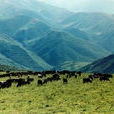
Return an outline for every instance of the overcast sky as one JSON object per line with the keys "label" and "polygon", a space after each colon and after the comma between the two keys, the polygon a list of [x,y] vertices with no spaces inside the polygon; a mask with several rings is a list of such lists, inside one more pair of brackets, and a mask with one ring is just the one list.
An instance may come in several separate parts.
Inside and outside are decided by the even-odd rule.
{"label": "overcast sky", "polygon": [[92,12],[103,12],[114,13],[114,0],[38,0],[41,1],[46,2],[46,3],[54,5],[60,7],[68,9],[73,11],[78,12],[82,11],[83,13],[83,11],[87,12],[85,11]]}

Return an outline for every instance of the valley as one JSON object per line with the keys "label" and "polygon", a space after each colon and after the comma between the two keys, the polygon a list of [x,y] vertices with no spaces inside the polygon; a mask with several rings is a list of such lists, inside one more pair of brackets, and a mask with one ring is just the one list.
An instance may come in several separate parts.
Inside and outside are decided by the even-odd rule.
{"label": "valley", "polygon": [[0,0],[0,114],[79,114],[87,114],[113,114],[114,112],[114,0],[96,0],[95,1],[89,0],[43,0]]}
{"label": "valley", "polygon": [[[64,69],[67,69],[64,63],[68,61],[72,63],[72,62],[76,63],[74,65],[80,63],[91,63],[97,60],[110,55],[113,54],[114,45],[113,44],[114,39],[113,34],[114,26],[114,16],[110,14],[102,13],[90,13],[84,12],[76,13],[41,2],[34,0],[26,1],[28,0],[23,0],[23,2],[18,1],[20,8],[14,0],[11,3],[7,0],[3,1],[0,1],[1,6],[0,9],[0,54],[1,58],[0,60],[0,64],[3,64],[13,66],[27,70],[35,70],[33,71],[47,70],[55,68],[60,67]],[[72,70],[77,70],[77,66]],[[70,70],[72,66],[68,66]],[[3,13],[6,11],[8,13]]]}

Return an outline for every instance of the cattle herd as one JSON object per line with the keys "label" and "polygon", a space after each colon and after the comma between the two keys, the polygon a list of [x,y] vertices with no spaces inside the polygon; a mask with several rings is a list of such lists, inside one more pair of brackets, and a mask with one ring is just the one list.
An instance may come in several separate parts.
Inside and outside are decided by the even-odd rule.
{"label": "cattle herd", "polygon": [[[12,83],[16,83],[17,84],[16,87],[21,87],[23,85],[29,84],[34,81],[34,78],[30,78],[31,74],[32,76],[36,76],[38,77],[37,84],[39,86],[41,86],[48,83],[49,82],[57,81],[62,80],[63,84],[67,84],[70,78],[75,77],[77,79],[79,77],[81,77],[82,73],[83,72],[76,72],[72,71],[74,72],[68,71],[51,71],[35,72],[30,71],[24,72],[12,72],[6,71],[6,73],[5,74],[1,74],[0,77],[0,78],[4,77],[8,77],[10,78],[5,81],[0,81],[0,89],[7,88],[11,87],[12,85]],[[96,78],[100,80],[101,81],[110,81],[110,77],[111,78],[114,76],[110,74],[93,73],[92,73],[92,75],[88,75],[88,77],[87,78],[83,77],[82,82],[85,83],[92,83]],[[26,80],[25,78],[24,80],[23,76],[27,76]],[[61,75],[64,75],[63,79],[62,77],[61,79]],[[13,77],[18,77],[14,79]],[[49,76],[50,74],[50,78]]]}

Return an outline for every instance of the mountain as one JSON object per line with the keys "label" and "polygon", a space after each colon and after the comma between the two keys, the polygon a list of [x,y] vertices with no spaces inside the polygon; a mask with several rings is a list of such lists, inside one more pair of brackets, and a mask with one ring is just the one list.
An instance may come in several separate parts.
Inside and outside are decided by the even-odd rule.
{"label": "mountain", "polygon": [[81,67],[81,71],[85,72],[89,72],[102,73],[114,73],[114,54],[111,55],[102,59],[100,59],[94,62],[93,63],[86,66],[82,68]]}
{"label": "mountain", "polygon": [[101,13],[75,13],[77,14],[72,14],[72,16],[70,16],[61,22],[61,23],[64,28],[69,27],[77,28],[78,29],[82,30],[86,32],[97,34],[99,33],[99,34],[103,32],[109,31],[113,29],[114,29],[114,19],[113,15],[109,14]]}
{"label": "mountain", "polygon": [[51,27],[40,21],[36,19],[33,19],[25,25],[13,35],[13,38],[18,41],[23,43],[26,42],[24,43],[29,42],[32,40],[39,39],[47,34],[51,31]]}
{"label": "mountain", "polygon": [[8,18],[12,16],[23,15],[35,17],[39,18],[41,20],[48,22],[53,25],[54,22],[55,24],[55,20],[57,22],[59,22],[64,19],[68,16],[72,14],[72,12],[65,10],[64,9],[55,7],[48,4],[42,3],[44,2],[40,2],[37,0],[21,0],[23,1],[16,0],[12,0],[12,2],[8,0],[3,0],[5,1],[0,1],[0,13],[1,11],[0,16],[2,18]]}
{"label": "mountain", "polygon": [[[3,0],[5,1],[0,1],[0,46],[3,48],[0,48],[0,63],[5,63],[9,65],[14,66],[21,68],[36,70],[47,70],[53,67],[50,66],[52,65],[47,64],[43,59],[34,53],[29,50],[27,50],[25,46],[22,46],[30,42],[40,38],[46,35],[50,30],[51,28],[49,27],[55,23],[52,22],[56,21],[59,21],[64,18],[62,17],[68,17],[66,16],[72,13],[70,11],[70,13],[62,8],[60,9],[57,8],[41,2],[39,2],[36,0],[29,0],[31,1],[26,0],[20,1],[16,0],[12,0],[12,2],[11,2],[8,0]],[[51,11],[55,11],[55,13],[54,13]]]}
{"label": "mountain", "polygon": [[0,64],[4,64],[17,67],[17,68],[21,68],[35,70],[42,70],[49,69],[52,67],[49,65],[45,62],[38,56],[37,56],[33,53],[26,49],[19,43],[12,39],[6,35],[4,34],[0,34],[0,48],[1,46],[0,51]]}
{"label": "mountain", "polygon": [[53,66],[55,66],[60,65],[60,64],[65,62],[66,61],[70,61],[87,62],[95,60],[97,58],[102,57],[110,53],[104,50],[104,49],[97,45],[92,44],[94,43],[89,43],[89,42],[77,37],[75,37],[65,32],[56,31],[52,31],[47,35],[40,39],[35,41],[36,42],[32,42],[31,46],[28,46],[28,50],[29,49],[38,55],[42,58],[49,64]]}
{"label": "mountain", "polygon": [[78,37],[88,40],[90,42],[95,43],[93,44],[98,45],[108,51],[112,53],[114,52],[114,33],[113,35],[114,27],[114,16],[112,14],[98,13],[86,13],[82,12],[84,13],[78,13],[74,14],[71,16],[70,16],[64,20],[61,24],[65,31],[68,32],[73,35],[76,36],[78,35]]}
{"label": "mountain", "polygon": [[[75,66],[79,63],[84,63],[93,62],[93,61],[106,56],[113,52],[113,34],[112,34],[114,26],[114,16],[102,13],[73,13],[64,9],[49,5],[39,1],[35,0],[12,0],[12,2],[8,0],[0,1],[0,60],[0,64],[4,63],[10,66],[14,66],[18,68],[28,69],[35,70],[46,70],[54,68],[61,65],[62,69],[64,66],[65,68],[74,66],[73,69],[75,69]],[[108,44],[110,44],[110,47],[107,47]],[[110,36],[110,42],[108,39]],[[66,65],[67,61],[69,63]],[[109,50],[110,48],[111,46],[111,50]]]}
{"label": "mountain", "polygon": [[6,34],[16,40],[22,43],[22,42],[26,41],[25,42],[30,40],[34,40],[35,38],[39,38],[44,36],[49,32],[51,31],[51,27],[49,26],[45,23],[41,21],[37,18],[33,18],[28,16],[20,15],[21,16],[16,16],[11,18],[5,19],[1,19],[0,22],[0,33],[2,33]]}
{"label": "mountain", "polygon": [[32,18],[28,16],[20,15],[22,16],[17,16],[6,19],[0,19],[0,33],[2,33],[6,34],[10,36],[13,36],[14,33],[18,31],[18,30],[29,22]]}
{"label": "mountain", "polygon": [[114,52],[114,31],[112,30],[113,31],[108,31],[98,36],[98,40],[97,43],[102,46],[102,47],[108,51],[112,52],[113,54]]}
{"label": "mountain", "polygon": [[68,33],[74,36],[75,37],[77,37],[81,38],[85,40],[89,40],[89,35],[87,33],[76,28],[69,27],[64,29],[63,30],[63,31]]}

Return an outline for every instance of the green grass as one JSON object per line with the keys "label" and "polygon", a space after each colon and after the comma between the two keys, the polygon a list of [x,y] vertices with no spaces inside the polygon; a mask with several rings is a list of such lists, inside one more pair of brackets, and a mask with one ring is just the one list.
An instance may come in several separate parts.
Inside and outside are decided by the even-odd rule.
{"label": "green grass", "polygon": [[[54,114],[52,113],[59,114],[57,113],[63,114],[90,113],[114,113],[114,78],[111,79],[110,82],[100,82],[97,78],[93,83],[83,84],[82,81],[83,76],[87,76],[89,74],[82,74],[82,76],[77,78],[76,80],[73,76],[72,78],[68,80],[68,84],[63,84],[61,80],[57,82],[52,82],[42,86],[37,86],[37,82],[38,78],[34,76],[35,81],[30,84],[31,85],[26,85],[19,88],[17,88],[15,83],[11,88],[5,89],[1,89],[0,92],[0,114],[4,113],[5,114],[15,113],[16,114]],[[0,81],[6,80],[8,78],[0,78]],[[62,79],[65,76],[61,76]],[[26,76],[23,77],[26,78]]]}

